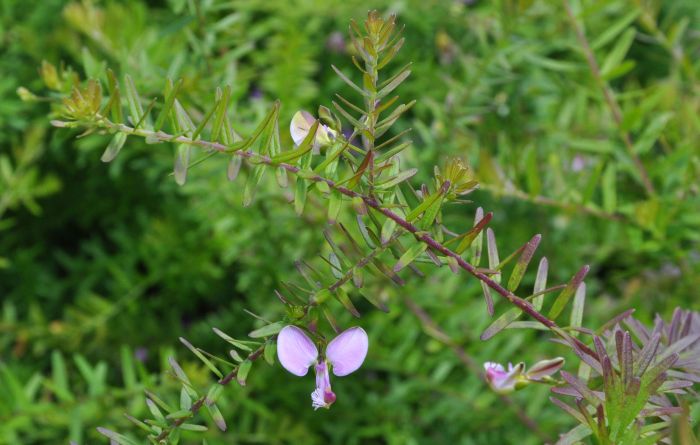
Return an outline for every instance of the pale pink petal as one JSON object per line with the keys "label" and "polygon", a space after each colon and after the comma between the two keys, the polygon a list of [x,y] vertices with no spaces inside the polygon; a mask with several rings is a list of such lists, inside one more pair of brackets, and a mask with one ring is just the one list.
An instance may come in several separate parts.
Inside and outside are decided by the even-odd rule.
{"label": "pale pink petal", "polygon": [[279,361],[286,370],[293,374],[300,376],[306,375],[310,366],[315,363],[318,357],[318,350],[314,344],[301,329],[295,326],[286,326],[279,332],[277,340],[277,353]]}
{"label": "pale pink petal", "polygon": [[505,394],[514,390],[517,382],[524,369],[524,364],[520,363],[515,366],[509,364],[507,373],[503,366],[497,363],[488,362],[483,365],[486,371],[485,376],[488,384],[494,391]]}
{"label": "pale pink petal", "polygon": [[309,113],[303,110],[297,112],[293,117],[290,124],[290,132],[295,145],[299,146],[308,134],[312,125],[315,121],[315,118]]}
{"label": "pale pink petal", "polygon": [[353,327],[343,332],[329,343],[326,350],[326,357],[331,364],[333,373],[338,376],[345,376],[357,370],[362,364],[367,354],[368,348],[368,337],[365,331],[360,327]]}

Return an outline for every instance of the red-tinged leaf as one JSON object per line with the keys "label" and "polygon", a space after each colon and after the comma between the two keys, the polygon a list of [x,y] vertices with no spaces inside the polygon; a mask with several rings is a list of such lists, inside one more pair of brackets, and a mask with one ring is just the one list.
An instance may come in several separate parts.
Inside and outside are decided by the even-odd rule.
{"label": "red-tinged leaf", "polygon": [[588,388],[586,384],[582,382],[576,377],[572,375],[565,371],[560,372],[560,374],[565,381],[575,389],[578,394],[584,398],[591,404],[595,406],[601,402],[602,402],[598,395]]}
{"label": "red-tinged leaf", "polygon": [[516,290],[520,283],[533,256],[541,240],[541,235],[537,234],[526,244],[511,274],[507,287],[512,292]]}
{"label": "red-tinged leaf", "polygon": [[208,405],[205,404],[204,406],[211,416],[214,422],[218,428],[222,431],[226,431],[227,427],[223,416],[221,412],[216,404]]}
{"label": "red-tinged leaf", "polygon": [[549,313],[549,319],[556,319],[562,312],[564,310],[570,299],[578,288],[580,284],[584,279],[590,268],[590,267],[586,265],[580,269],[578,273],[571,279],[564,290],[559,294],[552,307]]}
{"label": "red-tinged leaf", "polygon": [[494,213],[490,212],[484,216],[478,219],[473,228],[461,236],[460,235],[461,240],[459,244],[455,250],[455,252],[461,255],[466,250],[471,246],[473,242],[491,220]]}
{"label": "red-tinged leaf", "polygon": [[368,151],[360,165],[353,176],[348,180],[348,187],[351,189],[355,188],[360,181],[364,173],[372,162],[374,161],[374,151]]}

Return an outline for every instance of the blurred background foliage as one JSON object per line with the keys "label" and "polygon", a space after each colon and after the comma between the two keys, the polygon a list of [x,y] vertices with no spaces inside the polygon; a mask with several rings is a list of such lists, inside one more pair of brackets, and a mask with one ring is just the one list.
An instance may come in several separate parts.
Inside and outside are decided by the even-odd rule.
{"label": "blurred background foliage", "polygon": [[[159,96],[166,77],[183,78],[184,102],[199,110],[211,100],[216,85],[232,85],[238,131],[247,134],[276,98],[281,99],[283,123],[298,109],[329,105],[335,92],[348,90],[329,67],[349,68],[347,21],[364,17],[369,6],[397,14],[407,40],[395,65],[413,61],[413,73],[400,92],[404,99],[419,101],[395,131],[412,127],[415,146],[405,159],[420,169],[418,179],[427,181],[433,165],[454,154],[472,162],[482,186],[472,197],[478,205],[495,212],[494,227],[503,246],[511,251],[537,233],[545,235],[541,250],[550,260],[552,281],[566,281],[582,263],[591,264],[585,325],[595,329],[615,314],[634,306],[638,319],[650,321],[656,312],[668,318],[676,305],[699,309],[700,137],[700,11],[695,0],[623,0],[572,2],[571,17],[560,2],[516,0],[483,1],[351,0],[200,0],[125,1],[1,0],[0,5],[0,333],[0,443],[102,443],[97,425],[128,433],[135,428],[122,414],[143,415],[145,388],[177,397],[177,384],[165,373],[167,357],[174,354],[203,385],[209,374],[176,340],[181,335],[213,352],[224,350],[211,331],[212,325],[241,338],[257,324],[244,310],[273,318],[283,310],[272,293],[280,281],[295,279],[294,260],[312,258],[321,248],[326,209],[312,204],[299,219],[269,174],[252,207],[241,208],[242,183],[225,182],[225,160],[214,159],[191,170],[186,187],[178,188],[170,175],[174,154],[132,140],[113,164],[98,162],[108,138],[75,139],[76,134],[51,130],[44,80],[54,78],[47,62],[59,68],[55,82],[68,84],[72,76],[104,78],[104,67],[132,76],[144,96]],[[364,370],[335,384],[339,402],[329,411],[311,411],[308,383],[269,366],[260,366],[244,388],[228,388],[219,403],[230,427],[224,434],[211,427],[206,443],[538,444],[570,428],[574,422],[549,403],[546,387],[516,393],[511,407],[486,389],[473,368],[466,367],[436,331],[407,309],[400,296],[411,295],[478,367],[483,361],[533,361],[564,352],[535,333],[510,330],[485,344],[477,338],[488,323],[477,282],[442,269],[423,280],[409,280],[407,287],[381,289],[391,303],[388,315],[360,307],[370,338],[370,354]],[[471,226],[474,208],[459,207],[445,216],[449,227]],[[537,420],[538,432],[529,431],[519,419],[517,410]],[[182,438],[184,444],[202,440],[196,433]],[[591,55],[599,62],[598,74],[588,64]],[[580,27],[588,43],[574,32]]]}

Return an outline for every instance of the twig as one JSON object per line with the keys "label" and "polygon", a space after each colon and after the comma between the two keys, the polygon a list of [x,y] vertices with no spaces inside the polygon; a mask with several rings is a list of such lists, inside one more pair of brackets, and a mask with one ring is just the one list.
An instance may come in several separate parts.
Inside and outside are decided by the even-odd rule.
{"label": "twig", "polygon": [[[157,443],[167,438],[172,430],[180,426],[192,417],[197,414],[206,401],[206,396],[202,396],[193,403],[190,408],[191,416],[181,417],[174,421],[168,428],[164,428],[161,432],[155,439]],[[232,381],[234,380],[238,372],[239,366],[237,365],[227,374],[216,383],[225,387]],[[264,346],[262,346],[249,354],[247,358],[248,360],[253,361],[260,357],[264,351]]]}
{"label": "twig", "polygon": [[[133,128],[123,124],[114,123],[99,115],[95,125],[108,129],[164,142],[171,142],[195,146],[249,159],[257,163],[281,168],[293,174],[303,173],[304,179],[314,182],[324,183],[338,192],[351,198],[359,198],[368,206],[392,220],[400,227],[415,236],[417,240],[425,243],[435,251],[449,257],[454,258],[459,267],[463,269],[500,295],[511,303],[569,343],[592,357],[597,357],[596,352],[576,338],[563,331],[555,322],[539,312],[532,304],[516,295],[463,259],[461,255],[451,250],[430,236],[427,232],[420,229],[391,210],[383,207],[376,199],[354,191],[344,186],[338,185],[334,181],[309,171],[304,171],[295,165],[279,162],[274,162],[270,157],[249,151],[233,150],[224,144],[197,139],[193,140],[185,136],[174,136],[161,131],[156,132],[140,128]],[[53,123],[59,126],[65,126],[65,123]],[[450,186],[447,182],[442,186]]]}
{"label": "twig", "polygon": [[536,204],[559,208],[565,210],[584,213],[596,217],[612,221],[629,221],[621,214],[611,213],[589,206],[580,204],[563,202],[541,195],[531,195],[517,188],[505,188],[497,187],[486,184],[480,184],[480,189],[485,190],[497,195],[501,195],[515,198]]}

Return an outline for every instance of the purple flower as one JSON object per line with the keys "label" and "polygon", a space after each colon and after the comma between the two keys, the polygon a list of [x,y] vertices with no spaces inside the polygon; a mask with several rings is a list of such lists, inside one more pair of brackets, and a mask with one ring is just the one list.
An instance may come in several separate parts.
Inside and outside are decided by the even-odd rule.
{"label": "purple flower", "polygon": [[345,376],[357,370],[362,364],[366,356],[368,348],[368,338],[366,332],[360,327],[354,327],[346,330],[340,334],[327,345],[325,352],[325,357],[321,357],[315,344],[301,329],[295,326],[285,326],[278,335],[277,344],[278,358],[283,367],[292,374],[302,377],[308,373],[308,368],[313,365],[316,376],[316,388],[311,394],[313,409],[328,408],[335,402],[336,397],[331,388],[329,371],[338,376]]}
{"label": "purple flower", "polygon": [[524,364],[520,363],[514,367],[513,365],[509,363],[507,372],[501,364],[492,362],[487,362],[484,364],[486,381],[493,390],[499,393],[507,393],[513,391],[524,368]]}
{"label": "purple flower", "polygon": [[521,362],[514,366],[509,363],[507,372],[501,364],[492,362],[487,362],[484,364],[486,381],[493,390],[498,393],[505,394],[521,388],[533,382],[550,382],[554,381],[550,377],[561,369],[565,362],[563,358],[559,357],[553,359],[545,360],[536,363],[529,371],[525,372],[525,365]]}

